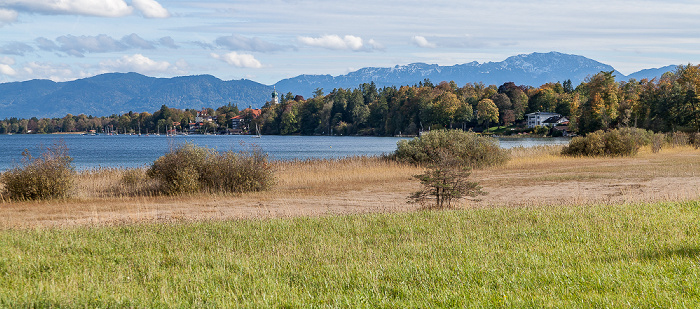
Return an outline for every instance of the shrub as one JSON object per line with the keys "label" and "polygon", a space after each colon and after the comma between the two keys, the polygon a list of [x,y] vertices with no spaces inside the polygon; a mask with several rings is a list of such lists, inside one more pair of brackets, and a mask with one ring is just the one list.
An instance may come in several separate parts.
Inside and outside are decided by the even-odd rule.
{"label": "shrub", "polygon": [[493,138],[484,136],[471,132],[467,132],[456,130],[438,130],[431,131],[411,140],[402,140],[397,143],[397,150],[390,156],[395,160],[412,164],[423,165],[433,164],[439,161],[440,152],[453,157],[461,161],[464,166],[472,168],[478,168],[504,164],[509,158],[508,151],[500,148],[497,140]]}
{"label": "shrub", "polygon": [[68,154],[68,148],[63,142],[59,142],[51,146],[45,148],[43,153],[38,157],[33,157],[26,148],[22,153],[23,158],[21,164],[3,173],[0,177],[0,181],[4,186],[2,196],[14,200],[41,200],[68,197],[71,189],[74,183],[75,171],[71,165],[72,159]]}
{"label": "shrub", "polygon": [[651,142],[651,148],[653,153],[658,153],[662,148],[664,144],[665,140],[665,134],[661,133],[656,133],[652,135]]}
{"label": "shrub", "polygon": [[546,126],[536,126],[533,131],[533,134],[538,135],[545,136],[550,132],[550,128]]}
{"label": "shrub", "polygon": [[189,194],[199,192],[231,192],[236,193],[267,190],[272,186],[274,178],[266,155],[258,148],[253,148],[249,151],[237,152],[230,151],[221,153],[211,149],[187,143],[177,147],[155,161],[147,172],[148,176],[159,181],[162,193],[171,195],[180,194]]}
{"label": "shrub", "polygon": [[629,127],[625,128],[617,129],[624,135],[629,135],[640,147],[648,145],[652,142],[652,138],[654,134],[653,131],[649,131],[644,129],[638,128]]}
{"label": "shrub", "polygon": [[673,146],[674,147],[680,147],[684,146],[689,145],[690,140],[688,134],[681,132],[675,132],[670,135],[670,142]]}
{"label": "shrub", "polygon": [[650,133],[645,130],[639,129],[626,128],[611,130],[606,132],[601,130],[596,131],[588,134],[584,137],[575,137],[570,141],[569,145],[563,148],[562,154],[572,156],[631,156],[636,155],[640,147],[650,143]]}
{"label": "shrub", "polygon": [[700,148],[700,132],[694,132],[696,133],[691,133],[692,141],[692,143],[695,149],[696,149]]}
{"label": "shrub", "polygon": [[[478,195],[485,195],[478,183],[467,180],[470,175],[470,168],[464,166],[462,160],[443,152],[440,152],[435,162],[429,165],[427,170],[422,174],[413,176],[422,183],[422,189],[409,196],[409,202],[414,203],[420,203],[423,208],[430,209],[452,208],[452,201],[468,196],[474,197]],[[434,204],[427,203],[430,200],[435,200]]]}

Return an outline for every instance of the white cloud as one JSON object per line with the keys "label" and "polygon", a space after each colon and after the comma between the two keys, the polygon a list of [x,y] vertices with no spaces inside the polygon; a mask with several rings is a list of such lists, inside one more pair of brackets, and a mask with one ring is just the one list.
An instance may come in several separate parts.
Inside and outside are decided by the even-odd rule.
{"label": "white cloud", "polygon": [[153,0],[132,0],[132,5],[143,14],[144,17],[149,18],[165,18],[170,17],[169,11],[162,6],[157,2]]}
{"label": "white cloud", "polygon": [[258,60],[253,57],[255,56],[248,54],[239,54],[235,52],[231,52],[226,54],[220,55],[213,53],[210,55],[214,58],[225,62],[231,65],[242,68],[261,68],[262,64]]}
{"label": "white cloud", "polygon": [[381,44],[377,42],[373,39],[370,39],[367,44],[373,49],[380,49],[378,50],[384,49],[384,46]]}
{"label": "white cloud", "polygon": [[140,54],[135,54],[133,55],[126,55],[116,60],[108,60],[100,62],[101,67],[109,71],[132,72],[136,72],[146,74],[160,73],[172,71],[176,68],[166,61],[155,61],[147,57]]}
{"label": "white cloud", "polygon": [[340,36],[336,35],[325,35],[318,38],[306,37],[299,37],[298,39],[301,43],[309,46],[320,47],[328,49],[337,50],[349,50],[358,51],[362,49],[364,45],[362,38],[350,35],[347,35],[341,38]]}
{"label": "white cloud", "polygon": [[0,74],[5,75],[11,76],[15,76],[17,73],[14,69],[7,64],[4,64],[0,63]]}
{"label": "white cloud", "polygon": [[82,64],[72,65],[64,63],[38,62],[34,61],[16,65],[14,59],[10,57],[0,57],[0,81],[2,75],[8,76],[13,80],[48,79],[57,82],[68,81],[93,76],[97,74],[116,72],[136,72],[151,76],[162,76],[185,75],[189,74],[187,70],[189,66],[187,62],[181,59],[172,64],[166,61],[155,61],[147,57],[140,54],[133,54],[135,55],[124,56],[118,59],[101,61],[97,64]]}
{"label": "white cloud", "polygon": [[14,65],[15,63],[15,62],[14,58],[10,57],[0,57],[0,64],[10,65]]}
{"label": "white cloud", "polygon": [[0,2],[0,7],[22,12],[47,14],[52,15],[77,15],[107,17],[120,17],[130,15],[134,12],[135,7],[145,18],[165,18],[170,16],[169,12],[155,0],[133,0],[131,6],[123,0],[53,0],[49,1],[45,0],[4,0]]}
{"label": "white cloud", "polygon": [[16,12],[17,11],[0,8],[0,28],[4,25],[12,23],[16,21],[17,19],[18,13]]}
{"label": "white cloud", "polygon": [[5,0],[0,5],[20,11],[24,11],[33,13],[54,14],[80,15],[110,17],[120,17],[132,14],[133,8],[122,0],[63,0],[57,1],[35,0]]}
{"label": "white cloud", "polygon": [[18,72],[18,76],[22,76],[22,79],[49,79],[57,82],[77,79],[78,78],[88,76],[83,72],[75,73],[70,66],[65,64],[57,64],[34,62],[29,62]]}
{"label": "white cloud", "polygon": [[436,48],[436,44],[429,42],[425,37],[421,36],[415,36],[412,38],[412,42],[416,45],[422,48]]}

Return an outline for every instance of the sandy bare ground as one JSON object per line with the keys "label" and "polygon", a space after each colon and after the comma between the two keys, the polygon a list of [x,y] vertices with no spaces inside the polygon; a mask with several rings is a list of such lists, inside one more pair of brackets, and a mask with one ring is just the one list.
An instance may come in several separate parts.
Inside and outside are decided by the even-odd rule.
{"label": "sandy bare ground", "polygon": [[[46,202],[0,203],[0,229],[88,225],[107,225],[146,222],[160,222],[314,216],[345,214],[414,211],[417,205],[407,203],[407,196],[419,187],[419,183],[410,176],[421,172],[419,168],[386,163],[375,160],[358,160],[350,162],[341,162],[318,164],[305,163],[278,167],[278,184],[273,191],[238,195],[204,195],[177,197],[102,197],[88,192],[99,192],[102,188],[118,185],[118,180],[107,177],[97,180],[93,177],[84,181],[82,192],[74,199]],[[472,175],[473,180],[479,181],[488,195],[461,201],[459,207],[516,207],[561,204],[568,205],[581,204],[700,200],[700,151],[690,148],[675,148],[656,154],[642,151],[638,156],[631,158],[569,158],[556,156],[552,150],[530,151],[523,154],[514,152],[514,157],[506,166],[475,171]]]}

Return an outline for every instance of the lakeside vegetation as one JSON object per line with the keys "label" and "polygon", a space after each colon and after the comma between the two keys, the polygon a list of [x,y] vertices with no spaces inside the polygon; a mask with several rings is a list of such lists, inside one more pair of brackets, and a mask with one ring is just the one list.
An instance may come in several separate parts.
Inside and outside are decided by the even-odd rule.
{"label": "lakeside vegetation", "polygon": [[[313,172],[307,177],[300,177],[309,173],[306,169],[315,170],[315,166],[325,166],[332,175],[327,175],[325,179],[346,179],[339,174],[354,173],[353,166],[379,170],[404,166],[413,171],[413,177],[426,168],[444,169],[450,165],[461,168],[474,169],[504,166],[511,158],[540,156],[544,159],[555,159],[562,156],[634,156],[643,147],[654,153],[669,148],[700,147],[700,134],[672,133],[665,134],[630,128],[606,131],[598,131],[583,137],[574,137],[568,146],[550,147],[536,147],[529,149],[500,149],[493,138],[474,133],[457,130],[434,130],[414,139],[399,141],[396,152],[381,157],[371,158],[364,157],[335,160],[311,160],[298,162],[268,161],[267,156],[255,147],[238,152],[218,152],[212,149],[188,144],[174,145],[170,152],[158,159],[147,168],[104,168],[76,172],[71,165],[72,158],[68,156],[66,147],[60,143],[44,148],[45,152],[34,157],[25,149],[22,164],[0,174],[0,202],[82,198],[96,198],[153,197],[169,195],[230,194],[271,190],[278,184],[278,172],[284,172],[291,166],[297,166],[299,175],[293,182],[304,183],[317,176]],[[85,181],[93,182],[86,186]]]}
{"label": "lakeside vegetation", "polygon": [[[200,193],[243,193],[269,190],[274,183],[274,175],[266,154],[256,147],[237,152],[231,151],[219,152],[214,149],[195,145],[190,142],[172,146],[171,150],[159,158],[147,168],[108,169],[106,173],[117,173],[121,175],[121,180],[108,191],[115,193],[142,196],[167,195],[178,195]],[[52,146],[45,147],[40,157],[33,157],[28,150],[24,149],[22,164],[0,174],[0,200],[20,201],[62,199],[69,198],[75,195],[74,185],[78,176],[71,164],[72,159],[68,154],[68,147],[60,141]]]}
{"label": "lakeside vegetation", "polygon": [[[477,83],[460,86],[453,82],[442,82],[437,85],[428,80],[412,86],[378,88],[373,83],[363,84],[355,89],[333,89],[327,94],[318,88],[313,97],[308,99],[289,93],[281,96],[279,105],[268,101],[262,108],[259,116],[251,109],[239,110],[238,106],[227,104],[215,109],[205,109],[208,116],[216,116],[216,120],[200,128],[202,132],[222,131],[233,126],[231,117],[242,116],[244,133],[257,125],[263,134],[342,135],[362,135],[391,136],[400,134],[414,135],[430,129],[459,128],[466,130],[487,131],[491,124],[512,128],[502,132],[508,134],[534,131],[524,124],[525,114],[533,112],[555,112],[570,119],[569,131],[581,134],[616,128],[633,127],[660,132],[700,132],[700,65],[687,64],[657,79],[638,81],[634,80],[617,82],[612,72],[602,72],[591,77],[577,86],[568,81],[549,83],[536,87],[509,82],[499,86]],[[63,118],[43,119],[23,119],[11,118],[0,121],[0,133],[29,133],[80,132],[90,130],[102,131],[106,128],[119,132],[162,132],[174,126],[180,132],[197,117],[197,109],[180,110],[164,106],[151,114],[145,111],[105,117],[94,117],[87,115],[67,115]],[[214,107],[222,102],[210,102]],[[548,134],[545,130],[537,134]]]}

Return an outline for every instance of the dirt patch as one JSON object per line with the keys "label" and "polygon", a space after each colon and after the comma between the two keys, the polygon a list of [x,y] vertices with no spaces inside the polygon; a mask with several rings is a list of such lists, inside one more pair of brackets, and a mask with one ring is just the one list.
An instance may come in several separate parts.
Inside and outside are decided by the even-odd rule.
{"label": "dirt patch", "polygon": [[[407,203],[407,196],[418,188],[419,183],[410,176],[421,172],[420,168],[364,162],[360,164],[328,164],[313,167],[313,173],[305,173],[311,166],[298,166],[288,167],[281,171],[279,184],[273,191],[232,196],[215,195],[211,196],[93,198],[88,197],[72,200],[46,202],[0,203],[0,229],[14,228],[85,225],[109,225],[142,222],[156,222],[266,218],[414,211],[418,206]],[[503,167],[474,171],[471,178],[479,181],[488,195],[462,201],[459,207],[528,206],[538,205],[649,202],[700,199],[700,152],[691,149],[665,151],[659,154],[641,153],[635,158],[567,158],[555,156],[542,159],[522,158],[513,160]]]}

